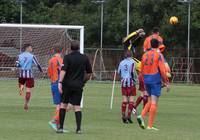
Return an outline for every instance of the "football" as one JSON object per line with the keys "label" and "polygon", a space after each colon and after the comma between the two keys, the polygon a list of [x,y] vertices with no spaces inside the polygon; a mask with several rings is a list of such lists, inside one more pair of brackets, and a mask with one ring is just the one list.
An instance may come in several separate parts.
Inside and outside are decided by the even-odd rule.
{"label": "football", "polygon": [[176,16],[172,16],[169,21],[171,25],[176,25],[178,22],[178,18]]}

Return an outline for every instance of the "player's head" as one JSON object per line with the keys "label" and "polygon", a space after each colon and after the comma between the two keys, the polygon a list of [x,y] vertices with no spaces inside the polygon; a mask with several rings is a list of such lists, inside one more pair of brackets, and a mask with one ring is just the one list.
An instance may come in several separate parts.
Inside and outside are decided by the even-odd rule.
{"label": "player's head", "polygon": [[62,50],[62,48],[60,44],[55,44],[54,46],[53,53],[56,54],[61,54]]}
{"label": "player's head", "polygon": [[27,44],[29,43],[25,44],[24,43],[23,50],[28,52],[32,52],[33,49],[32,48],[31,44]]}
{"label": "player's head", "polygon": [[78,51],[80,48],[79,43],[80,45],[79,41],[72,41],[71,44],[71,50],[74,51]]}
{"label": "player's head", "polygon": [[131,50],[126,50],[125,53],[125,58],[128,58],[132,56]]}
{"label": "player's head", "polygon": [[151,42],[151,47],[154,48],[158,48],[159,46],[159,41],[156,39],[152,39]]}
{"label": "player's head", "polygon": [[159,28],[158,27],[154,27],[152,31],[153,34],[159,34]]}

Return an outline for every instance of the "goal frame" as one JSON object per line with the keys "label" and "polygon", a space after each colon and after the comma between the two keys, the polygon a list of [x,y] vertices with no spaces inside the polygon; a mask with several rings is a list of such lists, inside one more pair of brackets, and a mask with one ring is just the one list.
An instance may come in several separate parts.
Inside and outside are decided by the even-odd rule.
{"label": "goal frame", "polygon": [[83,55],[84,51],[84,26],[76,25],[55,25],[39,24],[0,24],[0,28],[4,27],[13,28],[42,28],[57,29],[79,29],[80,31],[80,53],[82,53]]}

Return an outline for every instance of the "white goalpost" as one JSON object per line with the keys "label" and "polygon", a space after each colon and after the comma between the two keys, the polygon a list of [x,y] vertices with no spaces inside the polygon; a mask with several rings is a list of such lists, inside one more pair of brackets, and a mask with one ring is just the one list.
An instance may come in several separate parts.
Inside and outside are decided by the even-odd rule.
{"label": "white goalpost", "polygon": [[111,98],[110,105],[110,109],[114,108],[113,107],[114,94],[115,90],[115,86],[117,73],[117,70],[115,70],[114,73],[113,83],[112,87]]}
{"label": "white goalpost", "polygon": [[[48,61],[51,57],[52,53],[52,51],[56,45],[57,44],[58,44],[62,47],[65,54],[69,53],[70,49],[71,41],[76,40],[80,42],[80,52],[84,54],[84,26],[68,25],[46,25],[26,24],[0,24],[0,80],[6,80],[15,79],[18,77],[18,73],[15,69],[15,62],[16,58],[19,54],[21,51],[23,44],[27,43],[32,45],[34,55],[36,56],[44,71],[46,71],[48,65]],[[48,79],[47,74],[41,74],[36,70],[34,70],[38,68],[34,67],[33,68],[33,74],[36,79],[41,79],[43,80]],[[44,81],[40,82],[43,86],[44,82]],[[83,103],[82,101],[82,105],[83,107]]]}

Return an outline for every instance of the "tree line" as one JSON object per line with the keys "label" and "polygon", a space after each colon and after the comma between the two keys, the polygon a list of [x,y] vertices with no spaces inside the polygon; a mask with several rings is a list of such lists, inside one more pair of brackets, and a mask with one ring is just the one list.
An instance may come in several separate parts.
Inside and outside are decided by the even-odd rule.
{"label": "tree line", "polygon": [[[86,47],[99,47],[100,37],[100,5],[90,2],[93,0],[24,0],[23,7],[23,23],[46,24],[81,25],[85,25],[85,41]],[[159,27],[161,31],[161,35],[164,37],[166,46],[170,49],[178,49],[185,50],[187,45],[187,21],[188,7],[186,3],[180,3],[175,0],[130,0],[130,31],[133,31],[139,28],[144,28],[148,36],[151,32],[152,28],[155,26]],[[104,32],[103,36],[104,42],[104,47],[114,47],[120,48],[121,46],[122,38],[126,36],[126,19],[127,5],[126,0],[106,0],[104,7]],[[20,23],[20,4],[14,0],[0,0],[0,21],[8,23]],[[200,33],[200,0],[193,0],[191,7],[191,48],[196,49],[199,47],[200,43],[199,39]],[[169,18],[172,16],[177,16],[179,20],[178,24],[174,26],[169,24]],[[200,56],[200,53],[194,53],[193,56]]]}

